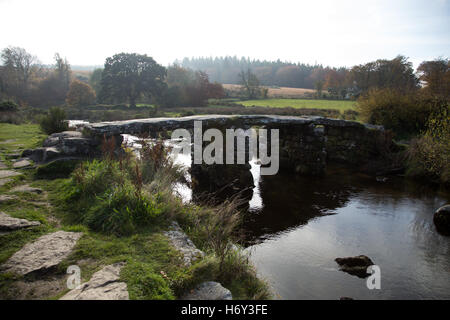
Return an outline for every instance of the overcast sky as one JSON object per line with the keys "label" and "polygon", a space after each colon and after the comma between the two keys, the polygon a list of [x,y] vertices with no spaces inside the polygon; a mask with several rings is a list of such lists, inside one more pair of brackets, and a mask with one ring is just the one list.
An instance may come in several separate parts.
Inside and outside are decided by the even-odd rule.
{"label": "overcast sky", "polygon": [[398,53],[409,57],[416,67],[419,62],[441,56],[450,57],[450,0],[398,0],[374,1],[332,0],[296,1],[274,0],[270,1],[228,0],[140,1],[54,0],[0,0],[0,48],[11,46],[20,46],[36,56],[44,63],[52,63],[55,51],[59,53],[75,65],[102,65],[107,57],[120,52],[131,52],[146,53],[162,64],[166,65],[184,57],[234,55],[262,59],[323,64],[333,66],[350,66],[382,58],[394,58]]}

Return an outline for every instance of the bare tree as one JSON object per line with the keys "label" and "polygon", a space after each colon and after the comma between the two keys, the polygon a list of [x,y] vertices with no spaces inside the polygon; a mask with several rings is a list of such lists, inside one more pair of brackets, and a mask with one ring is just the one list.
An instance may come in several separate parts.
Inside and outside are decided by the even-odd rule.
{"label": "bare tree", "polygon": [[29,88],[30,79],[36,68],[38,62],[37,58],[29,53],[25,49],[18,47],[10,47],[3,49],[1,56],[3,63],[2,74],[2,78],[4,89],[9,95],[16,96],[23,99],[26,95]]}

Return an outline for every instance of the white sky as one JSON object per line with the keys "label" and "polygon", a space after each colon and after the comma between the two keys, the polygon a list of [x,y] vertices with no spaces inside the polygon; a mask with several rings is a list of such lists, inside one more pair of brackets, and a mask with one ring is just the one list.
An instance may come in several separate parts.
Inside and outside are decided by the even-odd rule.
{"label": "white sky", "polygon": [[290,1],[284,0],[260,1],[238,0],[143,1],[49,0],[0,0],[0,49],[9,46],[20,46],[36,56],[44,63],[52,63],[55,51],[64,56],[74,65],[102,65],[107,57],[120,52],[131,52],[146,53],[162,64],[166,65],[184,57],[233,55],[272,60],[278,59],[295,62],[318,63],[334,66],[350,66],[382,58],[392,58],[399,54],[407,55],[415,66],[423,60],[450,56],[450,0],[405,1],[339,0]]}

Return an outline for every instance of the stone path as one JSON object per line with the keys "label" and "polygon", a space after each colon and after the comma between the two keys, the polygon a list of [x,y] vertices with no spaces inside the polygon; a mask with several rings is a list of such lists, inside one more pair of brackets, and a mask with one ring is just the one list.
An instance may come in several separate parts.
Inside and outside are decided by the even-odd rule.
{"label": "stone path", "polygon": [[39,238],[34,242],[26,244],[23,248],[18,251],[5,262],[0,268],[4,272],[11,272],[23,275],[36,271],[46,270],[55,266],[62,262],[70,253],[76,244],[78,240],[83,234],[79,232],[72,232],[59,231],[45,235]]}
{"label": "stone path", "polygon": [[171,230],[163,233],[171,240],[172,245],[179,251],[183,254],[184,258],[183,257],[185,266],[189,266],[196,260],[202,258],[205,254],[201,250],[197,249],[194,244],[182,230],[177,222],[173,221],[171,226]]}
{"label": "stone path", "polygon": [[21,175],[21,173],[13,170],[0,170],[0,179],[16,176]]}
{"label": "stone path", "polygon": [[129,300],[129,296],[126,283],[119,281],[120,277],[120,271],[124,264],[125,263],[116,263],[105,267],[93,275],[89,281],[70,291],[67,294],[60,298],[60,300]]}
{"label": "stone path", "polygon": [[21,185],[19,186],[15,187],[9,191],[12,192],[26,192],[40,194],[44,191],[41,189],[32,187],[28,185]]}
{"label": "stone path", "polygon": [[21,159],[13,163],[13,168],[23,168],[28,167],[32,165],[32,162],[27,159],[23,158],[25,159]]}
{"label": "stone path", "polygon": [[40,222],[36,221],[31,221],[24,219],[15,218],[8,215],[2,212],[0,212],[0,231],[9,231],[27,228],[40,225]]}
{"label": "stone path", "polygon": [[12,179],[8,178],[4,178],[6,179],[0,179],[0,187],[12,181]]}

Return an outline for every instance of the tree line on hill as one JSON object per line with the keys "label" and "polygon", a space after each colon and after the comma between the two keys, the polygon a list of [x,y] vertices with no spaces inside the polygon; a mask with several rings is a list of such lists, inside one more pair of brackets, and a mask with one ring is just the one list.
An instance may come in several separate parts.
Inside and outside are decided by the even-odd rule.
{"label": "tree line on hill", "polygon": [[438,59],[434,61],[425,61],[418,67],[418,74],[415,73],[411,63],[406,57],[400,55],[391,60],[382,59],[348,68],[341,68],[325,67],[321,65],[313,65],[278,61],[252,60],[248,58],[227,57],[207,58],[185,58],[178,62],[184,67],[206,72],[211,80],[223,83],[242,84],[242,71],[250,70],[256,77],[261,85],[316,89],[319,94],[323,91],[327,91],[332,98],[341,98],[357,97],[372,88],[389,88],[407,90],[419,87],[421,78],[423,73],[428,73],[435,69],[442,73],[448,66],[448,59]]}
{"label": "tree line on hill", "polygon": [[201,71],[195,71],[175,65],[165,68],[149,56],[132,53],[121,53],[107,58],[103,69],[95,69],[89,78],[74,76],[68,61],[57,53],[55,57],[55,64],[49,67],[41,64],[36,57],[19,47],[9,47],[1,50],[0,81],[0,100],[10,100],[22,106],[45,107],[65,105],[76,107],[88,106],[96,103],[109,104],[128,104],[133,108],[138,103],[161,105],[165,107],[184,106],[205,106],[209,98],[221,98],[225,95],[222,85],[217,83],[211,83],[207,74]]}

